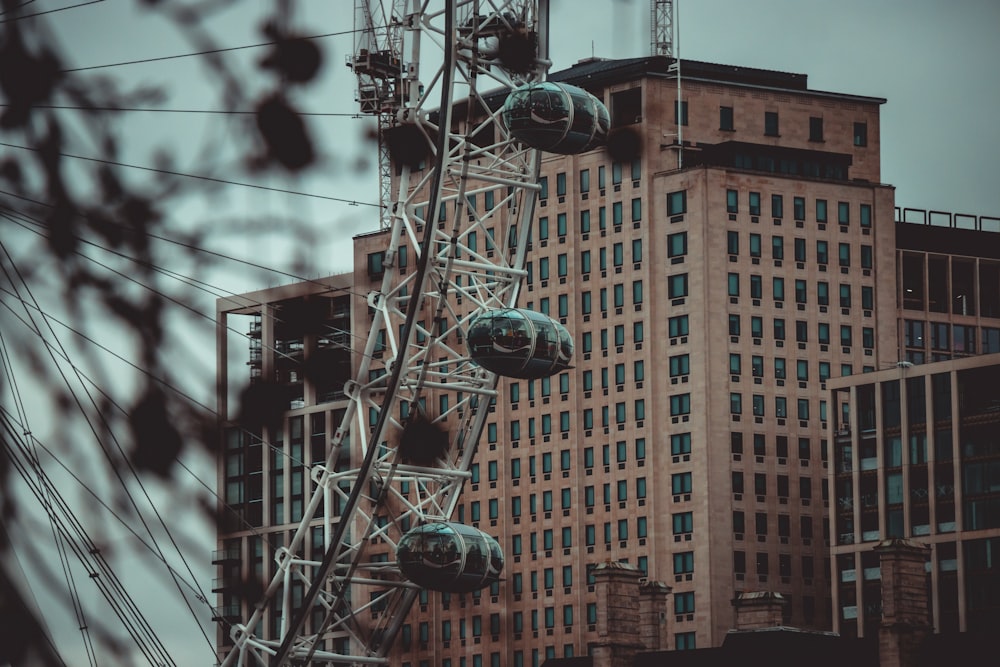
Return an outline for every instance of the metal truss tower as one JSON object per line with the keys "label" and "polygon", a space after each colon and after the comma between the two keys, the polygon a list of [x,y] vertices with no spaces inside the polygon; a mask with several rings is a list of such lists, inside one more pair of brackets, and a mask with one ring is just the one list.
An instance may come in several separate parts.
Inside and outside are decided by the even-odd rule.
{"label": "metal truss tower", "polygon": [[[384,271],[379,289],[368,295],[369,332],[364,349],[355,351],[356,379],[347,384],[348,408],[332,439],[325,463],[312,469],[303,517],[289,542],[275,554],[276,572],[245,622],[232,626],[233,646],[222,665],[383,664],[420,588],[401,574],[393,549],[413,526],[450,519],[472,466],[491,403],[496,397],[496,376],[472,362],[464,344],[471,320],[487,311],[514,306],[525,271],[525,258],[538,185],[539,153],[513,139],[500,119],[500,107],[509,89],[544,79],[547,68],[548,0],[409,0],[393,2],[389,14],[373,11],[372,7],[357,7],[370,25],[351,60],[360,82],[359,101],[403,139],[406,158],[379,174],[391,183],[385,206]],[[416,461],[402,454],[400,445],[415,420],[446,428],[447,445],[430,460]],[[306,560],[304,546],[313,528],[323,526],[325,554],[322,560]],[[431,414],[428,408],[442,392],[451,398],[446,414]],[[417,270],[393,270],[403,247]],[[266,635],[264,619],[278,613],[278,632]]]}

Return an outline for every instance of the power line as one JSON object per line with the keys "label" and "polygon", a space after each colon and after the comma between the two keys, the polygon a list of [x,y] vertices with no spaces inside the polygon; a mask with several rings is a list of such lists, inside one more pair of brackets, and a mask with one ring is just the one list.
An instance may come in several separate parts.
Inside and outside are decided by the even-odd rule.
{"label": "power line", "polygon": [[[331,285],[320,280],[309,278],[216,251],[182,241],[170,238],[150,232],[144,231],[143,233],[150,238],[172,244],[185,249],[216,257],[266,271],[281,276],[325,288],[332,292],[347,292],[357,296],[365,296],[350,290],[350,288]],[[52,208],[51,204],[6,191],[0,189],[0,194],[19,199],[41,206]],[[240,296],[227,291],[219,288],[222,292],[227,292],[231,296]],[[21,215],[25,215],[12,209],[10,210]],[[84,214],[77,212],[81,217],[86,218]],[[115,223],[124,228],[124,224]],[[259,305],[250,302],[248,305]],[[129,227],[132,232],[137,231]]]}
{"label": "power line", "polygon": [[[133,107],[108,107],[86,106],[54,105],[36,105],[32,108],[41,109],[64,110],[71,110],[93,112],[137,112],[170,113],[208,114],[223,115],[255,115],[259,112],[252,110],[222,110],[188,109],[145,108]],[[366,116],[356,112],[331,112],[327,113],[321,112],[297,112],[300,116],[319,117],[347,117],[357,119],[362,119]],[[0,108],[9,107],[9,104],[0,104]]]}
{"label": "power line", "polygon": [[[68,6],[20,16],[16,16],[12,18],[0,20],[0,24],[5,23],[12,22],[24,19],[45,15],[94,4],[104,2],[104,0],[90,0],[90,1]],[[31,3],[24,3],[22,6]]]}
{"label": "power line", "polygon": [[[354,206],[368,206],[380,208],[379,204],[322,195],[235,181],[207,176],[187,173],[90,157],[58,152],[57,154],[63,157],[110,165],[136,169],[150,172],[196,179],[211,182],[294,195],[344,203]],[[0,146],[35,152],[41,152],[40,148],[0,142]]]}
{"label": "power line", "polygon": [[[281,43],[277,41],[259,43],[234,47],[227,47],[196,52],[166,56],[155,57],[91,66],[61,70],[64,73],[69,73],[129,65],[163,61],[196,56],[207,55],[270,46]],[[295,38],[306,40],[318,39],[351,34],[364,30],[362,28]]]}

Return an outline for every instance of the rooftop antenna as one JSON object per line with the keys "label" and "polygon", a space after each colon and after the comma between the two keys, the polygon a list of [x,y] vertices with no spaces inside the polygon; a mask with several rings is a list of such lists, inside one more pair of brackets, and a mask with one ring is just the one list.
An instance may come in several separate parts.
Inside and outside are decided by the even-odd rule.
{"label": "rooftop antenna", "polygon": [[683,167],[683,111],[681,81],[681,67],[679,53],[679,0],[650,0],[651,6],[651,55],[673,58],[673,62],[669,66],[668,71],[675,74],[677,85],[676,113],[677,123],[677,147],[678,169]]}

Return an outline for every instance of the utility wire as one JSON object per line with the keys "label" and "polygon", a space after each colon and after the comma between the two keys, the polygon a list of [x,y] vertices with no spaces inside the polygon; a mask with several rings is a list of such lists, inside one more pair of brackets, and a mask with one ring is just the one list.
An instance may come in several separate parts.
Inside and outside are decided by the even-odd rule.
{"label": "utility wire", "polygon": [[[80,598],[78,588],[70,566],[65,543],[57,528],[53,514],[52,489],[47,488],[42,502],[57,551],[64,579],[70,596],[73,609],[89,663],[94,667],[97,665],[96,654]],[[10,391],[14,398],[18,414],[22,424],[22,436],[30,439],[31,431],[28,425],[28,418],[8,350],[3,332],[0,330],[0,355]],[[43,475],[36,449],[32,446],[29,451],[31,464],[35,471],[40,483]]]}
{"label": "utility wire", "polygon": [[[127,531],[158,560],[162,562],[166,568],[176,569],[160,557],[156,552],[155,548],[132,527],[127,520],[105,501],[81,477],[47,446],[32,434],[28,434],[34,445],[43,450],[55,464],[62,468],[64,472],[74,479],[84,491],[106,511]],[[205,602],[214,613],[215,609],[203,596],[203,592],[198,588],[196,583],[184,580],[183,575],[181,580],[193,594],[199,597],[201,601]],[[5,407],[0,406],[0,410],[7,420],[14,421],[15,425],[21,426]],[[183,466],[197,482],[211,491],[210,487],[185,465]],[[114,404],[117,409],[122,410],[120,405]]]}
{"label": "utility wire", "polygon": [[[228,47],[174,55],[155,57],[83,67],[61,70],[65,73],[69,73],[129,65],[164,61],[189,57],[222,53],[227,52],[271,46],[279,43],[278,40],[234,47]],[[296,39],[306,39],[311,40],[346,35],[364,31],[366,29],[354,29],[342,31],[301,37]]]}
{"label": "utility wire", "polygon": [[[266,186],[229,180],[206,176],[125,163],[97,158],[76,155],[62,152],[56,153],[63,157],[110,165],[137,169],[150,172],[195,179],[230,185],[234,185],[256,189],[344,203],[354,206],[362,205],[380,208],[379,204],[358,201]],[[0,146],[40,153],[40,148],[0,142]]]}
{"label": "utility wire", "polygon": [[[163,664],[163,658],[174,664],[162,643],[126,591],[96,544],[91,538],[70,507],[61,496],[55,493],[54,497],[60,505],[60,513],[54,517],[59,530],[105,598],[151,665],[157,666]],[[44,486],[55,487],[42,471],[43,482],[34,482],[23,460],[16,456],[14,446],[3,447],[9,460],[36,497],[41,501]],[[5,412],[3,418],[4,429],[24,456],[24,443],[18,438]],[[156,650],[150,648],[149,641],[154,644]],[[88,553],[93,560],[87,558]]]}
{"label": "utility wire", "polygon": [[[195,109],[146,108],[136,107],[107,107],[85,106],[53,105],[36,105],[31,106],[36,109],[69,110],[96,112],[143,112],[166,113],[214,114],[223,115],[255,115],[259,112],[252,110],[217,110]],[[301,112],[297,115],[315,117],[346,117],[358,119],[365,118],[363,114],[356,112],[352,113],[342,112]],[[0,104],[0,108],[9,107],[9,104]]]}
{"label": "utility wire", "polygon": [[[135,469],[99,408],[91,393],[87,390],[80,376],[80,371],[74,364],[69,363],[79,381],[83,386],[83,390],[95,411],[96,415],[110,435],[110,439],[114,444],[120,455],[124,464],[132,475],[164,530],[177,551],[182,561],[187,565],[187,560],[177,546],[172,534],[167,527],[161,515],[153,503]],[[88,418],[87,420],[93,434],[100,444],[109,464],[136,513],[136,516],[143,525],[157,549],[161,550],[157,541],[140,510],[115,461],[109,448],[105,447],[93,423]],[[31,293],[30,289],[9,253],[4,243],[0,242],[0,248],[7,258],[13,271],[17,274],[19,282],[23,285],[31,300],[38,307],[37,301]],[[82,415],[86,417],[87,413],[79,397],[70,387],[68,380],[60,367],[59,372],[70,391]],[[56,344],[63,352],[63,356],[69,356],[52,327],[43,316],[48,329]],[[214,645],[202,629],[203,636],[210,646]],[[4,271],[12,285],[14,284],[5,266]],[[176,577],[171,575],[175,585],[179,587]],[[43,335],[36,325],[35,329],[39,336]],[[185,602],[190,610],[190,604],[185,596]],[[51,358],[55,364],[55,357]],[[192,608],[190,613],[194,613]]]}
{"label": "utility wire", "polygon": [[[17,16],[7,19],[0,19],[0,24],[12,22],[20,20],[54,13],[76,8],[100,3],[105,0],[90,0],[90,1],[77,4],[30,14]],[[30,3],[24,3],[22,6]]]}
{"label": "utility wire", "polygon": [[[213,409],[200,403],[175,386],[133,363],[89,337],[52,316],[42,313],[47,318],[121,361],[213,415],[218,417],[218,413]],[[184,469],[242,523],[244,528],[259,537],[265,537],[232,506],[224,501],[213,488],[182,462],[178,459],[177,463]],[[166,562],[161,555],[156,554],[155,549],[147,543],[109,507],[50,450],[42,443],[32,436],[36,443],[45,451],[103,505],[168,567]],[[109,394],[97,385],[94,379],[81,372],[81,377],[99,392],[104,399],[122,415],[127,415],[128,411]],[[261,442],[271,450],[283,456],[293,463],[300,466],[305,465],[304,461],[267,442]],[[30,326],[21,316],[14,312],[9,304],[0,301],[1,305],[9,311],[26,326]],[[0,292],[19,298],[8,290],[0,287]],[[51,349],[54,344],[42,338],[42,343]],[[56,349],[55,354],[69,364],[69,359],[61,356],[60,352]],[[30,304],[24,304],[30,308],[35,308]],[[7,412],[1,405],[0,410]],[[270,545],[274,547],[281,545]]]}
{"label": "utility wire", "polygon": [[[223,253],[146,231],[142,231],[147,237],[175,245],[179,247],[241,264],[253,268],[259,269],[301,282],[326,288],[331,292],[343,292],[361,296],[348,288],[334,285],[315,279],[309,278]],[[49,208],[55,208],[52,204],[36,200],[0,189],[0,194],[19,199],[41,206]],[[114,223],[133,232],[137,230],[121,223]],[[77,212],[82,217],[87,218],[84,214]],[[259,304],[249,303],[246,305],[261,305]]]}

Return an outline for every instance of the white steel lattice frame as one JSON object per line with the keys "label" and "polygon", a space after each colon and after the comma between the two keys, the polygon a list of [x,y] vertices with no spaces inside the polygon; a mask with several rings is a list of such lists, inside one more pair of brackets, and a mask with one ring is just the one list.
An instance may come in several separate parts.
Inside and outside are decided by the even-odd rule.
{"label": "white steel lattice frame", "polygon": [[[395,184],[382,287],[367,298],[373,321],[354,381],[347,385],[348,409],[334,436],[325,465],[312,469],[313,491],[298,528],[287,547],[276,552],[277,571],[247,623],[232,626],[233,647],[223,665],[307,663],[383,664],[420,587],[402,577],[391,556],[406,527],[453,517],[463,483],[468,480],[489,407],[496,394],[497,377],[472,363],[462,342],[472,317],[486,310],[516,305],[538,187],[539,154],[509,137],[499,117],[504,90],[544,78],[547,67],[547,0],[447,0],[441,9],[411,0],[403,42],[409,49],[403,84],[405,101],[398,118],[419,128],[432,147],[431,168],[415,171],[404,165]],[[408,414],[416,414],[425,398],[445,390],[456,399],[444,414],[424,415],[435,423],[448,422],[449,449],[430,466],[404,462],[396,449]],[[498,64],[497,35],[514,30],[513,19],[538,36],[538,56],[531,71],[514,75]],[[308,561],[298,556],[322,505],[325,517],[341,516],[340,522],[323,521],[326,552],[323,561]],[[281,604],[280,637],[259,637],[267,606]],[[417,271],[405,274],[390,269],[402,244],[416,252]],[[469,195],[494,191],[493,206],[480,212],[467,206]],[[440,65],[422,82],[420,71],[433,47],[442,55]],[[469,139],[492,123],[492,144],[479,147]],[[471,239],[491,239],[490,229],[496,229],[497,248],[480,250]],[[390,560],[372,561],[369,546],[390,547]],[[302,600],[292,600],[292,586],[297,583],[308,589]],[[384,343],[385,374],[372,361]],[[361,465],[338,472],[341,455]],[[455,212],[439,223],[437,213],[441,205]],[[421,313],[443,326],[418,324]],[[316,624],[312,610],[321,609],[322,622]],[[452,118],[457,109],[465,118]]]}

